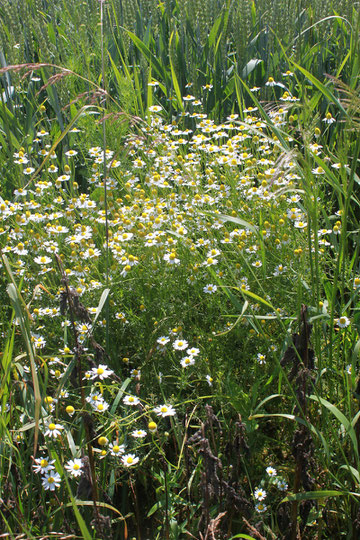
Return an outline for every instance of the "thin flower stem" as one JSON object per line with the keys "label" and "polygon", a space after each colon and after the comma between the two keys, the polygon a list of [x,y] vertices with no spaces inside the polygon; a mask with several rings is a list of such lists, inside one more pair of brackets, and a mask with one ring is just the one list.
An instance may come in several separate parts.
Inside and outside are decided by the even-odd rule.
{"label": "thin flower stem", "polygon": [[[102,76],[102,87],[105,97],[105,105],[103,109],[102,133],[103,137],[103,176],[104,196],[105,218],[105,240],[106,244],[105,248],[106,252],[106,273],[105,277],[106,281],[106,288],[109,284],[109,237],[108,214],[107,184],[107,173],[106,150],[106,100],[105,77],[104,43],[104,21],[103,0],[100,3],[100,17],[101,39],[101,54]],[[105,307],[106,329],[106,349],[109,349],[109,302],[107,298]]]}

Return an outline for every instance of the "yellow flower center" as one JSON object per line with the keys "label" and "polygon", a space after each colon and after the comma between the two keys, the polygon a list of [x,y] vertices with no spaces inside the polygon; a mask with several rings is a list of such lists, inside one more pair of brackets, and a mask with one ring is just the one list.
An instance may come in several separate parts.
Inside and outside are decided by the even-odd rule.
{"label": "yellow flower center", "polygon": [[132,457],[128,457],[127,459],[127,463],[130,464],[134,463],[133,462],[133,458]]}
{"label": "yellow flower center", "polygon": [[161,411],[162,413],[166,413],[168,409],[166,406],[162,406],[164,407],[161,407]]}
{"label": "yellow flower center", "polygon": [[102,436],[98,439],[98,441],[99,445],[104,446],[106,443],[107,445],[107,441],[106,437]]}
{"label": "yellow flower center", "polygon": [[48,466],[48,461],[46,459],[42,459],[40,463],[41,467],[44,468]]}
{"label": "yellow flower center", "polygon": [[49,430],[51,431],[55,430],[56,427],[54,423],[50,423],[48,427]]}

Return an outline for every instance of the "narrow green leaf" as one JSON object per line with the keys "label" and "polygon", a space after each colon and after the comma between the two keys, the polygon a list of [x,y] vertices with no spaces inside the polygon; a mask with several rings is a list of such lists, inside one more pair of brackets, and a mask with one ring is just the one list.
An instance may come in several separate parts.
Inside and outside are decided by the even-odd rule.
{"label": "narrow green leaf", "polygon": [[339,409],[334,405],[325,399],[314,395],[309,396],[310,399],[319,403],[329,410],[339,421],[344,427],[346,431],[349,435],[353,444],[354,450],[358,457],[358,446],[356,434],[354,428],[351,423]]}
{"label": "narrow green leaf", "polygon": [[149,49],[141,39],[140,39],[134,34],[130,31],[125,28],[123,28],[128,34],[137,48],[143,53],[146,58],[152,65],[155,69],[157,73],[162,79],[163,81],[167,81],[167,76],[165,70],[156,57]]}
{"label": "narrow green leaf", "polygon": [[337,497],[347,495],[349,494],[345,491],[327,490],[319,491],[301,493],[291,494],[287,495],[281,502],[281,503],[293,501],[316,500],[331,497]]}
{"label": "narrow green leaf", "polygon": [[256,294],[249,291],[245,289],[238,288],[237,290],[238,290],[243,294],[265,305],[271,309],[273,309],[273,306],[268,302],[267,301]]}
{"label": "narrow green leaf", "polygon": [[116,397],[113,402],[110,410],[110,414],[114,414],[119,403],[126,389],[130,383],[132,379],[131,378],[127,378],[123,383],[116,396]]}
{"label": "narrow green leaf", "polygon": [[[171,70],[172,82],[180,109],[184,110],[183,102],[182,100],[182,96],[179,85],[177,77],[175,71],[173,63],[171,51],[172,41],[174,37],[174,31],[173,31],[170,37],[169,42],[169,54],[170,66]],[[178,41],[178,37],[176,33],[176,37]]]}

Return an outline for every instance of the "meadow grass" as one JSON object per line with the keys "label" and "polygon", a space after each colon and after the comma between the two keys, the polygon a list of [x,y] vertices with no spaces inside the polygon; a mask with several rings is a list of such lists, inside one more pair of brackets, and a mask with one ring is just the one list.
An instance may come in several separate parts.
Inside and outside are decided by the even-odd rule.
{"label": "meadow grass", "polygon": [[[0,119],[1,168],[4,178],[0,203],[2,377],[0,387],[0,524],[7,537],[110,538],[356,538],[359,533],[359,389],[358,378],[360,269],[359,264],[359,100],[359,17],[348,3],[306,5],[293,16],[298,6],[277,2],[272,16],[262,3],[208,3],[204,11],[198,2],[98,2],[51,4],[35,1],[22,4],[29,16],[22,26],[11,2],[5,1],[0,9],[9,14],[1,72],[3,88]],[[241,38],[235,27],[238,6],[246,8],[249,35]],[[326,43],[319,41],[321,24],[330,29]],[[79,25],[78,40],[65,39],[69,30]],[[144,9],[152,13],[151,23],[145,28]],[[239,54],[256,46],[256,56]],[[259,45],[268,27],[266,49]]]}

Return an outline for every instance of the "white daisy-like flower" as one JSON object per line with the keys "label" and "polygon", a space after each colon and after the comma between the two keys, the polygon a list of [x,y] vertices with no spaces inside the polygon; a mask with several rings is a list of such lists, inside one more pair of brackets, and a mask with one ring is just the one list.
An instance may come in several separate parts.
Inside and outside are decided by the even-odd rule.
{"label": "white daisy-like flower", "polygon": [[298,229],[305,229],[307,226],[307,222],[300,221],[296,221],[294,224],[294,227]]}
{"label": "white daisy-like flower", "polygon": [[100,393],[96,392],[92,392],[87,398],[86,396],[86,401],[92,405],[93,406],[100,402],[102,402],[104,401],[103,397]]}
{"label": "white daisy-like flower", "polygon": [[284,273],[287,269],[287,267],[282,265],[283,264],[279,264],[275,269],[274,273],[273,274],[274,276],[278,276]]}
{"label": "white daisy-like flower", "polygon": [[137,397],[130,395],[126,396],[125,397],[123,400],[123,403],[126,405],[135,406],[139,404],[140,402],[140,401]]}
{"label": "white daisy-like flower", "polygon": [[166,336],[162,336],[157,339],[157,343],[162,346],[165,346],[170,340],[170,338]]}
{"label": "white daisy-like flower", "polygon": [[209,294],[214,294],[217,290],[217,286],[212,284],[207,284],[203,289],[204,293]]}
{"label": "white daisy-like flower", "polygon": [[158,113],[159,112],[163,109],[161,106],[157,105],[153,105],[149,107],[149,111],[152,112]]}
{"label": "white daisy-like flower", "polygon": [[277,483],[277,486],[280,491],[286,491],[288,488],[288,484],[286,483],[284,479],[279,479]]}
{"label": "white daisy-like flower", "polygon": [[276,83],[273,77],[269,77],[267,83],[266,81],[265,85],[268,86],[272,87],[277,85],[279,83]]}
{"label": "white daisy-like flower", "polygon": [[96,368],[92,368],[91,373],[92,371],[92,377],[93,379],[98,378],[102,380],[108,377],[114,373],[112,369],[111,371],[106,365],[101,365],[101,364]]}
{"label": "white daisy-like flower", "polygon": [[46,265],[52,262],[52,259],[50,257],[46,256],[39,256],[35,258],[34,257],[34,262],[41,265]]}
{"label": "white daisy-like flower", "polygon": [[50,471],[55,469],[53,463],[55,463],[55,460],[50,460],[48,456],[41,456],[43,457],[35,458],[33,468],[36,473],[46,474]]}
{"label": "white daisy-like flower", "polygon": [[189,94],[183,97],[184,102],[185,101],[194,101],[196,98],[193,96]]}
{"label": "white daisy-like flower", "polygon": [[131,436],[135,438],[142,438],[146,437],[147,434],[145,430],[138,429],[140,430],[133,430],[135,431],[131,432]]}
{"label": "white daisy-like flower", "polygon": [[170,416],[174,416],[176,413],[175,409],[170,405],[168,405],[164,404],[154,408],[154,412],[159,416],[163,417]]}
{"label": "white daisy-like flower", "polygon": [[267,506],[261,502],[259,502],[255,505],[255,509],[258,513],[262,513],[266,511],[267,510]]}
{"label": "white daisy-like flower", "polygon": [[52,438],[58,438],[61,434],[61,430],[65,429],[64,428],[61,424],[56,424],[52,422],[51,422],[47,425],[47,429],[45,432],[45,436]]}
{"label": "white daisy-like flower", "polygon": [[210,387],[211,386],[213,385],[213,379],[210,375],[206,375],[206,379]]}
{"label": "white daisy-like flower", "polygon": [[256,488],[254,492],[254,497],[259,501],[261,501],[265,499],[266,497],[266,491],[264,489],[260,488]]}
{"label": "white daisy-like flower", "polygon": [[109,450],[111,455],[116,456],[122,455],[125,451],[125,446],[123,445],[119,445],[115,440],[114,442],[109,444]]}
{"label": "white daisy-like flower", "polygon": [[74,150],[70,149],[72,150],[70,150],[66,152],[65,153],[66,156],[68,157],[72,157],[76,156],[78,152]]}
{"label": "white daisy-like flower", "polygon": [[350,320],[345,316],[341,316],[340,318],[336,320],[337,326],[340,328],[345,328],[349,326],[350,324]]}
{"label": "white daisy-like flower", "polygon": [[325,174],[325,173],[324,169],[320,166],[319,167],[312,169],[312,173],[315,175],[320,175]]}
{"label": "white daisy-like flower", "polygon": [[109,405],[107,402],[103,401],[93,404],[93,406],[94,410],[100,413],[102,413],[106,411],[109,407]]}
{"label": "white daisy-like flower", "polygon": [[182,367],[185,368],[189,367],[190,366],[195,364],[195,358],[191,356],[184,356],[186,357],[182,358],[181,362],[180,362]]}
{"label": "white daisy-like flower", "polygon": [[136,457],[135,454],[127,454],[123,456],[122,456],[121,460],[124,466],[129,467],[136,465],[139,461],[139,457]]}
{"label": "white daisy-like flower", "polygon": [[64,468],[70,473],[72,477],[78,477],[82,475],[82,468],[83,464],[81,459],[77,458],[73,459],[75,460],[69,460],[65,466]]}
{"label": "white daisy-like flower", "polygon": [[188,346],[188,342],[185,340],[177,339],[179,340],[175,340],[175,341],[173,344],[173,348],[176,350],[185,350]]}
{"label": "white daisy-like flower", "polygon": [[188,355],[192,356],[196,356],[200,353],[200,349],[196,348],[197,347],[193,347],[188,349],[187,350]]}
{"label": "white daisy-like flower", "polygon": [[275,477],[277,474],[277,470],[270,466],[269,465],[266,469],[266,473],[271,477]]}
{"label": "white daisy-like flower", "polygon": [[59,473],[54,473],[50,471],[42,478],[42,484],[45,490],[55,491],[56,488],[60,486],[61,480]]}
{"label": "white daisy-like flower", "polygon": [[334,123],[336,121],[335,118],[333,118],[332,114],[329,112],[328,112],[325,117],[325,118],[321,120],[325,123],[330,124]]}

